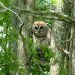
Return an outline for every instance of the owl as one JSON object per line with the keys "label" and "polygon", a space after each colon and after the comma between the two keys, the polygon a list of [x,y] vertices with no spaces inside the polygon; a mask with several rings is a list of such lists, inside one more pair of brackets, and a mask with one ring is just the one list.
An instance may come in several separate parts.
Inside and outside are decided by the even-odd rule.
{"label": "owl", "polygon": [[42,21],[38,21],[34,22],[33,26],[32,30],[33,29],[34,36],[36,36],[38,38],[42,38],[47,37],[48,29],[47,23],[46,23]]}
{"label": "owl", "polygon": [[34,21],[32,28],[33,36],[33,40],[34,46],[35,46],[38,53],[38,57],[39,56],[41,62],[43,63],[43,60],[45,60],[44,56],[45,54],[45,50],[44,52],[45,47],[49,47],[50,43],[51,30],[50,29],[47,24],[49,24],[44,22],[45,21],[36,21],[35,23]]}
{"label": "owl", "polygon": [[33,40],[35,44],[36,42],[36,45],[49,45],[49,44],[50,40],[49,42],[51,34],[50,33],[51,31],[47,24],[49,24],[44,22],[45,21],[37,21],[35,22],[34,22],[32,27],[33,33]]}

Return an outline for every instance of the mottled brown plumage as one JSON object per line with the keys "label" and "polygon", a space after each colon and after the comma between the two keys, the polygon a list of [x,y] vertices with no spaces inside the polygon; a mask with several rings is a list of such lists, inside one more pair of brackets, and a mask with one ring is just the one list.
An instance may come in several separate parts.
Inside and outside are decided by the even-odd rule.
{"label": "mottled brown plumage", "polygon": [[35,23],[34,21],[33,27],[32,27],[34,35],[38,38],[40,38],[47,37],[48,29],[47,23],[46,23],[42,21],[36,21]]}
{"label": "mottled brown plumage", "polygon": [[34,22],[32,26],[33,36],[33,40],[34,46],[35,46],[38,53],[38,57],[40,58],[40,62],[41,64],[46,63],[45,52],[44,54],[45,51],[41,48],[49,47],[50,43],[50,28],[46,25],[48,24],[43,21],[37,21],[35,22]]}

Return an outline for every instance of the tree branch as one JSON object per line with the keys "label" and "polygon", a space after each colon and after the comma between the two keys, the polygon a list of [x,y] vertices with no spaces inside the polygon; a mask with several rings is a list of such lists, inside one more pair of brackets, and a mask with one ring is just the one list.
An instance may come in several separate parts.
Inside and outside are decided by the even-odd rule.
{"label": "tree branch", "polygon": [[20,22],[20,26],[19,24],[20,27],[23,23],[22,20],[18,14],[16,12],[9,8],[5,7],[1,1],[0,2],[0,6],[1,10],[0,13],[5,12],[8,10],[9,11],[15,14],[18,18]]}
{"label": "tree branch", "polygon": [[[54,10],[46,11],[34,11],[23,9],[18,8],[20,7],[12,7],[15,8],[17,10],[18,10],[22,13],[27,13],[25,14],[31,15],[36,17],[40,17],[41,16],[43,18],[47,19],[56,20],[63,21],[69,23],[75,23],[75,20],[71,17],[67,15],[57,12],[53,11]],[[18,18],[20,20],[21,24],[20,26],[21,26],[23,22],[22,21],[18,14],[9,8],[5,7],[2,3],[1,1],[0,3],[0,7],[6,9],[2,11],[5,12],[8,10],[15,14]],[[3,12],[1,11],[0,11],[1,14]]]}
{"label": "tree branch", "polygon": [[71,17],[67,15],[57,12],[53,11],[54,10],[46,11],[34,11],[23,9],[17,8],[19,7],[13,7],[18,10],[22,13],[27,13],[25,14],[31,15],[37,17],[38,16],[39,18],[39,16],[43,17],[47,19],[57,20],[66,22],[71,23],[75,23],[75,20]]}

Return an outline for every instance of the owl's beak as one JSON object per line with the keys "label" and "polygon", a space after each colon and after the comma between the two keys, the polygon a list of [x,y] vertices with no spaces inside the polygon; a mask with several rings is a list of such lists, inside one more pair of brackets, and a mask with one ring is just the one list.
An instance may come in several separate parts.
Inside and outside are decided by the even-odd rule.
{"label": "owl's beak", "polygon": [[38,33],[40,33],[40,30],[38,28]]}

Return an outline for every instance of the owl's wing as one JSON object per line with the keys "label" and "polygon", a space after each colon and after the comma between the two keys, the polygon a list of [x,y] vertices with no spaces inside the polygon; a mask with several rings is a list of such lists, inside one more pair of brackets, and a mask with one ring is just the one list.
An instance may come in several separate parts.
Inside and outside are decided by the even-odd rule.
{"label": "owl's wing", "polygon": [[51,29],[49,28],[47,35],[47,39],[50,46],[51,40]]}

